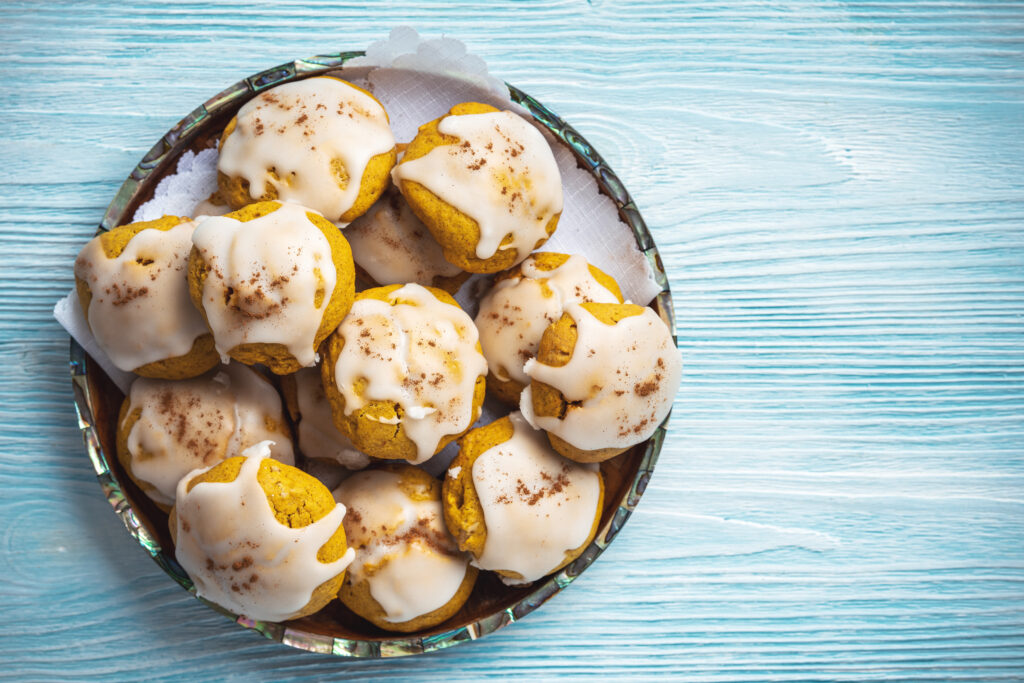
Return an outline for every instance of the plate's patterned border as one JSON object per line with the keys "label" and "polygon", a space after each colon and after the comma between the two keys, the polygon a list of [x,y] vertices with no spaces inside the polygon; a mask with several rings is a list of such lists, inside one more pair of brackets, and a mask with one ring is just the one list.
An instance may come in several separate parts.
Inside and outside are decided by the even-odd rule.
{"label": "plate's patterned border", "polygon": [[[310,633],[279,623],[255,621],[240,617],[204,600],[209,606],[247,628],[253,629],[273,640],[308,651],[354,658],[378,658],[410,655],[439,650],[482,637],[522,618],[569,584],[597,558],[618,533],[643,495],[665,438],[667,418],[646,444],[638,471],[618,509],[581,556],[565,568],[551,576],[513,606],[474,623],[428,637],[397,637],[380,640],[351,640]],[[343,52],[298,60],[268,69],[236,83],[204,103],[175,125],[143,158],[122,185],[106,212],[99,229],[106,230],[118,226],[144,180],[171,154],[190,141],[197,125],[220,110],[271,86],[338,68],[363,52]],[[657,250],[641,216],[626,188],[590,144],[572,127],[521,90],[509,85],[510,99],[529,110],[533,118],[572,149],[580,163],[590,170],[604,193],[614,201],[648,259],[662,291],[656,297],[659,313],[674,331],[674,314],[668,281]],[[76,411],[85,446],[107,500],[130,533],[164,571],[194,596],[193,584],[179,564],[139,522],[110,467],[95,430],[85,351],[72,339],[70,351],[70,366]]]}

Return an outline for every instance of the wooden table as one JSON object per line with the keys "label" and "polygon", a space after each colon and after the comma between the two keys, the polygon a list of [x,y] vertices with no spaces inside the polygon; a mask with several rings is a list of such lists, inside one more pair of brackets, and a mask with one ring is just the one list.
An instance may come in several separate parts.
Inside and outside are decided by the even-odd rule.
{"label": "wooden table", "polygon": [[[488,672],[533,677],[684,677],[696,680],[867,679],[1020,680],[1024,672],[1024,4],[1007,2],[697,3],[556,0],[486,7],[474,2],[262,2],[5,2],[1,8],[3,71],[0,135],[0,554],[0,678],[14,680],[334,679],[375,676],[474,679]],[[648,221],[671,275],[685,375],[658,470],[639,509],[612,547],[579,581],[520,624],[444,653],[395,661],[353,662],[291,650],[236,627],[174,585],[131,540],[102,497],[84,452],[72,410],[67,338],[49,311],[71,285],[71,264],[124,177],[153,142],[194,106],[241,77],[295,57],[363,47],[401,24],[462,39],[498,76],[526,90],[576,126],[622,176]]]}

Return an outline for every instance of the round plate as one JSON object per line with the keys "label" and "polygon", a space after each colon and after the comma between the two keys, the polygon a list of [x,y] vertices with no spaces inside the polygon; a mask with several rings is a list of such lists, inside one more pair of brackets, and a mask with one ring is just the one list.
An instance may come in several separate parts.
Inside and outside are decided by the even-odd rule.
{"label": "round plate", "polygon": [[[442,649],[487,635],[527,615],[569,584],[595,560],[619,532],[643,494],[660,451],[668,418],[649,440],[600,465],[607,489],[597,537],[578,559],[560,571],[526,587],[506,587],[491,572],[482,572],[469,601],[455,616],[437,627],[413,634],[395,634],[383,631],[354,615],[336,600],[318,614],[284,623],[260,622],[237,616],[205,600],[206,604],[243,626],[289,646],[310,651],[357,658],[377,658],[410,655]],[[116,420],[124,395],[73,339],[69,356],[76,411],[87,450],[107,500],[130,533],[168,575],[194,595],[193,583],[174,558],[166,517],[126,476],[115,455]],[[344,76],[344,64],[363,52],[345,52],[318,56],[277,66],[235,83],[193,111],[170,130],[140,161],[111,202],[100,226],[101,232],[130,221],[137,207],[152,197],[158,181],[175,169],[182,152],[209,147],[241,105],[262,90],[286,82],[331,72]],[[573,151],[580,165],[594,176],[602,192],[615,202],[622,220],[631,228],[639,248],[647,255],[661,290],[651,306],[674,331],[674,314],[667,280],[657,251],[641,216],[626,189],[592,146],[567,123],[523,92],[509,85],[510,98],[528,110],[534,119]]]}

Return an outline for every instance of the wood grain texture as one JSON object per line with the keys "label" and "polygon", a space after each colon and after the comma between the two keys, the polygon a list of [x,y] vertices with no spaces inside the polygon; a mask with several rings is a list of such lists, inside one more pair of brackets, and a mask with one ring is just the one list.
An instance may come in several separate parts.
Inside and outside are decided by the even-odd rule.
{"label": "wood grain texture", "polygon": [[[532,677],[677,677],[695,680],[1019,680],[1024,674],[1024,76],[1024,5],[1016,2],[636,2],[556,0],[484,6],[468,2],[103,2],[5,2],[0,8],[4,115],[0,122],[0,470],[0,680],[475,678],[487,673]],[[461,38],[503,78],[522,88],[575,125],[622,176],[652,229],[671,278],[686,373],[658,470],[637,512],[609,550],[579,581],[527,619],[476,643],[429,656],[388,662],[351,662],[294,651],[234,626],[178,589],[134,544],[100,495],[75,425],[66,370],[68,340],[49,312],[71,285],[71,263],[125,176],[153,142],[194,106],[236,79],[294,57],[365,46],[400,23]]]}

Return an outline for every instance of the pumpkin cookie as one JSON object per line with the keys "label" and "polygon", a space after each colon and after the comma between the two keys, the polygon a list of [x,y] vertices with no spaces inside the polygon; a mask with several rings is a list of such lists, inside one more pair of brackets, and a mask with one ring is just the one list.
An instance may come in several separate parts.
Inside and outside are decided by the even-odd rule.
{"label": "pumpkin cookie", "polygon": [[454,106],[446,116],[423,125],[391,175],[411,207],[439,241],[446,259],[467,272],[494,273],[519,263],[549,238],[557,226],[563,203],[561,177],[550,146],[540,132],[519,115],[478,103],[468,102]]}
{"label": "pumpkin cookie", "polygon": [[296,440],[300,451],[308,458],[329,461],[350,470],[361,470],[370,464],[370,458],[356,449],[348,438],[334,424],[331,407],[324,390],[320,368],[305,368],[293,374],[281,377],[280,382],[282,391],[289,414],[296,425]]}
{"label": "pumpkin cookie", "polygon": [[579,462],[598,462],[608,459],[649,438],[668,415],[680,381],[681,361],[668,327],[652,309],[632,304],[569,304],[564,315],[543,333],[536,359],[526,362],[525,371],[532,381],[522,394],[520,406],[525,417],[534,427],[546,430],[553,448],[564,456]]}
{"label": "pumpkin cookie", "polygon": [[396,160],[396,149],[387,114],[378,100],[367,92],[341,79],[325,76],[287,83],[264,91],[245,104],[228,124],[221,137],[218,162],[218,182],[221,195],[231,207],[237,209],[254,202],[277,199],[295,202],[315,210],[331,221],[347,223],[365,212],[383,192],[389,181],[388,175]]}
{"label": "pumpkin cookie", "polygon": [[283,414],[280,398],[271,384],[254,370],[239,364],[234,363],[200,377],[179,381],[139,378],[134,381],[120,409],[116,442],[117,457],[131,479],[164,511],[172,507],[178,480],[193,470],[214,465],[222,460],[239,454],[247,447],[265,440],[274,441],[270,454],[277,460],[290,465],[294,463],[291,435]]}
{"label": "pumpkin cookie", "polygon": [[406,460],[415,464],[425,461],[467,430],[479,416],[485,392],[486,362],[480,350],[476,326],[450,295],[441,290],[410,284],[369,289],[359,294],[348,315],[324,346],[323,381],[337,427],[363,452],[374,458]]}
{"label": "pumpkin cookie", "polygon": [[579,557],[595,536],[603,504],[604,484],[597,466],[572,462],[552,451],[542,432],[535,430],[516,412],[491,424],[471,430],[460,441],[460,451],[449,467],[444,481],[442,498],[446,523],[460,548],[472,553],[474,566],[497,572],[506,584],[515,585],[529,583],[560,569]]}
{"label": "pumpkin cookie", "polygon": [[263,201],[226,215],[204,219],[195,230],[188,272],[190,294],[213,333],[216,347],[225,362],[228,356],[246,364],[264,364],[277,374],[286,374],[315,364],[317,348],[348,312],[354,296],[354,269],[350,248],[338,229],[320,215],[296,204]]}
{"label": "pumpkin cookie", "polygon": [[202,317],[191,304],[185,277],[195,223],[185,217],[166,216],[156,220],[128,224],[98,235],[85,245],[75,261],[75,282],[80,303],[96,342],[117,368],[147,377],[170,379],[184,379],[202,374],[219,363],[213,339]]}
{"label": "pumpkin cookie", "polygon": [[445,260],[440,246],[423,223],[412,212],[400,194],[392,188],[365,214],[356,220],[345,229],[345,235],[350,244],[357,269],[361,275],[377,285],[401,284],[413,282],[442,289],[454,295],[470,275]]}
{"label": "pumpkin cookie", "polygon": [[329,490],[313,477],[293,467],[269,459],[269,443],[261,442],[235,457],[181,480],[169,522],[176,548],[175,557],[194,582],[197,595],[249,619],[274,622],[298,618],[320,610],[336,596],[354,553],[347,545],[343,523],[346,508],[336,504]]}
{"label": "pumpkin cookie", "polygon": [[409,465],[391,464],[354,474],[333,491],[335,498],[349,509],[344,521],[346,535],[355,551],[355,558],[339,593],[340,599],[350,610],[387,631],[411,632],[437,625],[454,615],[470,595],[478,573],[445,528],[441,506],[441,484],[427,473]]}
{"label": "pumpkin cookie", "polygon": [[545,328],[560,318],[566,304],[587,302],[622,303],[621,291],[615,280],[579,256],[548,252],[539,252],[533,254],[517,267],[499,274],[492,289],[483,297],[475,322],[480,333],[481,345],[488,362],[488,388],[503,401],[518,406],[520,394],[530,380],[523,370],[524,363],[535,356]]}

